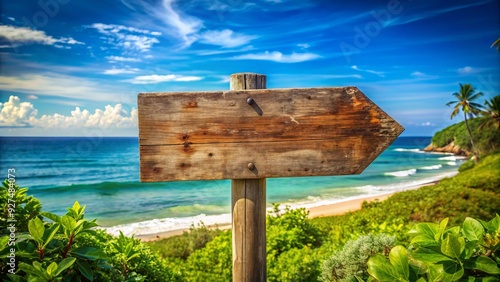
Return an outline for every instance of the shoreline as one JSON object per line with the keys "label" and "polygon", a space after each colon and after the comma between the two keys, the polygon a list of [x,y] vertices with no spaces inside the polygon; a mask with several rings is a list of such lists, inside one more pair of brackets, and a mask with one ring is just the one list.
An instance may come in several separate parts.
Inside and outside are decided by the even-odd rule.
{"label": "shoreline", "polygon": [[[306,209],[309,213],[308,217],[311,218],[341,215],[361,209],[363,202],[383,201],[395,194],[401,192],[418,189],[427,186],[431,186],[437,184],[441,180],[436,180],[403,190],[372,196],[374,195],[368,195],[366,196],[348,200],[335,203],[318,206],[314,206]],[[184,229],[172,230],[150,234],[140,235],[135,235],[134,237],[144,242],[148,242],[160,240],[171,237],[181,235],[190,230],[186,228]],[[226,230],[232,227],[232,223],[223,223],[221,224],[208,225],[207,227],[213,229]]]}

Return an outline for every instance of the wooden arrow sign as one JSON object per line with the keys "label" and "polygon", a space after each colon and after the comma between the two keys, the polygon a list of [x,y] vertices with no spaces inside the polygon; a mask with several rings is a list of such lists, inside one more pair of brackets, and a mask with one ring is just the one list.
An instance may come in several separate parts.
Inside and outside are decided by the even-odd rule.
{"label": "wooden arrow sign", "polygon": [[281,89],[268,89],[233,91],[198,92],[140,93],[138,98],[141,180],[147,182],[187,180],[234,179],[359,174],[386,148],[399,136],[404,129],[355,87],[336,87],[331,88]]}

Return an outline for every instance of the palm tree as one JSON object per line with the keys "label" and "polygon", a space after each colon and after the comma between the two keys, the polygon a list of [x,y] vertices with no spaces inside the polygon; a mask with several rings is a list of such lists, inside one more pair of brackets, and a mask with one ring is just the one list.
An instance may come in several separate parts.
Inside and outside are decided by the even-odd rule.
{"label": "palm tree", "polygon": [[484,116],[484,120],[480,125],[478,128],[479,131],[485,127],[492,127],[497,129],[497,131],[500,127],[500,95],[498,95],[488,100],[486,100],[485,103],[486,108],[483,112],[482,110],[482,115]]}
{"label": "palm tree", "polygon": [[449,106],[455,104],[456,104],[452,113],[450,117],[451,119],[460,113],[460,109],[464,114],[465,122],[468,132],[475,157],[476,163],[478,159],[478,153],[476,148],[474,144],[472,134],[468,122],[468,117],[472,118],[473,116],[478,114],[483,106],[473,101],[483,95],[483,93],[479,92],[476,93],[475,90],[471,84],[466,84],[464,85],[460,84],[460,91],[452,94],[457,100],[449,102],[445,105]]}
{"label": "palm tree", "polygon": [[498,52],[500,49],[500,38],[499,38],[490,46],[493,47],[496,45],[496,48]]}

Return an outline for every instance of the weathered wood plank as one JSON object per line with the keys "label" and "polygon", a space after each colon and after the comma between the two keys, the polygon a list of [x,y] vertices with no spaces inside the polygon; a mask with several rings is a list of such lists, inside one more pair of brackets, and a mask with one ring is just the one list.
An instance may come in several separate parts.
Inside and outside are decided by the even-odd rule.
{"label": "weathered wood plank", "polygon": [[[245,282],[249,281],[262,282],[266,282],[266,181],[264,177],[259,179],[232,179],[232,218],[233,229],[232,233],[233,237],[233,282]],[[242,73],[230,75],[230,88],[234,90],[249,89],[257,89],[266,88],[266,75]],[[246,168],[256,171],[256,168],[253,163],[249,163]],[[209,153],[208,156],[213,157],[215,153]],[[252,152],[247,152],[249,157],[253,155]],[[227,163],[233,163],[230,158]],[[233,161],[239,161],[236,157]]]}
{"label": "weathered wood plank", "polygon": [[237,282],[242,281],[266,281],[266,216],[266,179],[242,179],[240,180],[232,180],[232,211],[233,221],[232,225],[233,235],[233,281]]}
{"label": "weathered wood plank", "polygon": [[[388,136],[396,137],[404,130],[401,126],[373,103],[360,91],[355,87],[339,87],[335,88],[285,89],[178,93],[156,93],[140,94],[138,98],[139,110],[139,133],[141,146],[153,145],[223,143],[241,142],[243,143],[329,139],[342,138],[355,135],[367,138],[374,138]],[[256,113],[255,109],[246,103],[249,97],[253,98],[256,104],[262,111],[262,116]]]}
{"label": "weathered wood plank", "polygon": [[[329,140],[314,140],[291,142],[224,143],[216,145],[210,144],[169,145],[163,146],[140,146],[141,164],[141,181],[149,182],[181,180],[208,179],[244,179],[282,177],[356,174],[361,172],[370,162],[392,142],[392,137],[381,137],[375,141],[368,137],[355,136]],[[256,167],[252,170],[248,169],[248,163],[253,163]]]}

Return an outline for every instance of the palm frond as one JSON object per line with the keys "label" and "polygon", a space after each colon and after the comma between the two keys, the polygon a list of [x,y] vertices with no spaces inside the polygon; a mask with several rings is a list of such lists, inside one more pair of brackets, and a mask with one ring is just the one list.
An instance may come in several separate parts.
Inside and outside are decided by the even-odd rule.
{"label": "palm frond", "polygon": [[490,48],[494,47],[496,44],[496,48],[498,52],[500,49],[500,38],[498,38],[491,46]]}

